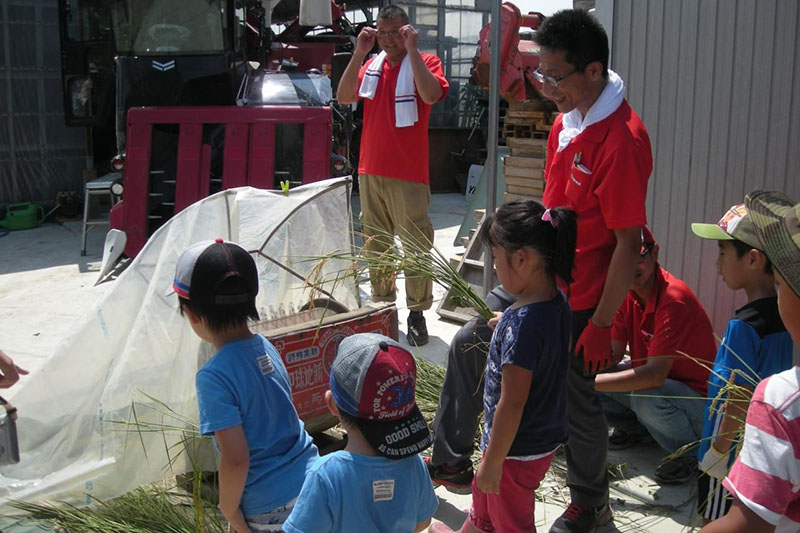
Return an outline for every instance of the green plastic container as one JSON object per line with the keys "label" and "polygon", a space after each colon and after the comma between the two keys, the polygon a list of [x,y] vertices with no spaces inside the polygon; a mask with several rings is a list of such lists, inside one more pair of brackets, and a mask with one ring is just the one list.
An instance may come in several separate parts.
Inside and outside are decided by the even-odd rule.
{"label": "green plastic container", "polygon": [[10,204],[3,209],[0,209],[0,214],[3,218],[0,218],[0,227],[12,230],[21,230],[35,228],[44,221],[44,212],[43,208],[32,203],[19,203],[17,204]]}

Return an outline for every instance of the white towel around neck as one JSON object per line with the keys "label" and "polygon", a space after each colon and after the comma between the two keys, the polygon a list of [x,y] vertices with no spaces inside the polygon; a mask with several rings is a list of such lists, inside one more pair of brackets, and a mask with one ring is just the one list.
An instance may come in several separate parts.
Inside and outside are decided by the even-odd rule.
{"label": "white towel around neck", "polygon": [[[408,54],[406,54],[401,64],[395,91],[395,119],[396,127],[410,127],[418,121],[418,112],[413,75]],[[373,60],[365,71],[359,91],[359,97],[373,99],[382,73],[382,67],[386,57],[385,51],[381,51]]]}
{"label": "white towel around neck", "polygon": [[625,96],[625,88],[623,80],[614,72],[609,69],[608,81],[603,91],[584,117],[577,108],[563,115],[562,122],[563,128],[559,134],[557,152],[563,151],[571,141],[591,125],[604,120],[619,108]]}

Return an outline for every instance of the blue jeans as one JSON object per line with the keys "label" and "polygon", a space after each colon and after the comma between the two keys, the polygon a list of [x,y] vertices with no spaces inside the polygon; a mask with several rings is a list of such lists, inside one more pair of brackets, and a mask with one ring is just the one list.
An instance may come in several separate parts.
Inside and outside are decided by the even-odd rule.
{"label": "blue jeans", "polygon": [[700,440],[702,435],[705,398],[683,382],[667,379],[661,387],[630,392],[603,392],[599,394],[608,424],[633,436],[639,436],[649,433],[663,450],[671,454],[682,446]]}

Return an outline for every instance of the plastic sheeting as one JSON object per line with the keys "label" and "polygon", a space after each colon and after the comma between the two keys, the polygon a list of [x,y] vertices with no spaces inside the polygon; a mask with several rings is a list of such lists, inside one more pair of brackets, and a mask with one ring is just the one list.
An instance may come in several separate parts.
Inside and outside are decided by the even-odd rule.
{"label": "plastic sheeting", "polygon": [[[132,402],[146,401],[147,394],[192,420],[197,420],[194,374],[211,354],[211,348],[193,333],[186,319],[179,314],[176,295],[169,293],[178,256],[194,242],[221,237],[236,242],[252,253],[258,266],[260,287],[256,305],[263,318],[300,308],[310,298],[302,280],[315,264],[308,258],[351,247],[350,178],[323,181],[291,190],[290,195],[246,187],[223,191],[194,204],[171,219],[150,238],[142,251],[79,322],[72,334],[60,344],[43,368],[20,385],[12,401],[19,409],[21,463],[1,469],[0,497],[22,501],[61,500],[80,505],[92,498],[110,499],[147,483],[190,470],[185,453],[169,471],[166,448],[180,441],[179,435],[160,433],[131,433],[131,427],[112,422],[129,419]],[[351,310],[359,306],[357,289],[352,281],[324,288]],[[160,422],[162,410],[136,409],[140,421]],[[329,262],[323,270],[324,279],[331,279],[343,265]],[[0,515],[11,510],[4,504]]]}

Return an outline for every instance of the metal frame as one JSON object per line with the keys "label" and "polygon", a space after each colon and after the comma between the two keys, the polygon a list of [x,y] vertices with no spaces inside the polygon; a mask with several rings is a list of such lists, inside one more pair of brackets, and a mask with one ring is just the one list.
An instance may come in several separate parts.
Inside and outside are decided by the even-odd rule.
{"label": "metal frame", "polygon": [[82,224],[81,241],[81,256],[87,256],[86,248],[87,236],[89,230],[96,225],[106,225],[110,221],[107,217],[96,219],[89,219],[90,206],[91,198],[106,195],[110,198],[112,209],[117,199],[110,189],[115,180],[119,178],[119,174],[113,173],[87,182],[84,187],[84,208]]}

